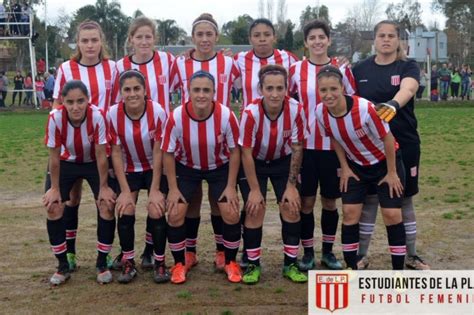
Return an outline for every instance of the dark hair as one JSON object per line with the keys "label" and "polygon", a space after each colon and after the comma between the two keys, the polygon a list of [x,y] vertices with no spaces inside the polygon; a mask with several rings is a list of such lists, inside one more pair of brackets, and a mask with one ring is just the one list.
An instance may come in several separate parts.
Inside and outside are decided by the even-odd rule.
{"label": "dark hair", "polygon": [[321,20],[312,20],[305,24],[303,28],[304,40],[306,41],[309,34],[311,30],[316,29],[322,29],[325,34],[329,39],[330,37],[330,31],[329,27],[327,23]]}
{"label": "dark hair", "polygon": [[[375,25],[374,30],[374,38],[375,38],[378,31],[382,25],[392,25],[395,29],[397,34],[397,38],[400,40],[400,32],[401,32],[400,26],[397,22],[389,20],[382,20]],[[402,49],[401,44],[401,40],[400,42],[399,40],[399,44],[397,48],[397,56],[396,60],[406,60],[406,56],[405,51]]]}
{"label": "dark hair", "polygon": [[71,80],[67,82],[66,83],[63,87],[61,93],[61,95],[63,98],[67,96],[68,93],[72,90],[79,89],[82,93],[88,97],[89,97],[89,92],[86,86],[82,81],[78,80]]}
{"label": "dark hair", "polygon": [[139,71],[135,69],[130,69],[121,73],[119,77],[119,85],[121,89],[123,85],[125,80],[132,78],[136,78],[139,82],[144,88],[146,87],[145,78],[143,74]]}
{"label": "dark hair", "polygon": [[271,21],[265,18],[259,18],[255,20],[254,20],[251,24],[249,28],[249,36],[251,36],[251,33],[253,29],[254,28],[259,24],[263,24],[271,28],[274,36],[275,34],[275,29]]}
{"label": "dark hair", "polygon": [[211,14],[207,13],[202,13],[200,16],[193,21],[192,30],[192,35],[194,35],[195,27],[199,24],[204,22],[205,23],[211,24],[214,28],[217,35],[218,33],[218,25],[216,21]]}
{"label": "dark hair", "polygon": [[317,75],[317,80],[319,80],[322,78],[326,78],[333,77],[337,78],[340,83],[342,84],[343,76],[341,72],[337,67],[331,65],[327,65],[323,67],[322,67]]}
{"label": "dark hair", "polygon": [[288,79],[288,75],[287,71],[283,66],[274,64],[275,65],[268,65],[264,66],[259,70],[258,74],[259,82],[259,86],[261,87],[263,86],[263,82],[266,75],[281,75],[284,77],[285,87],[287,87]]}
{"label": "dark hair", "polygon": [[202,70],[200,70],[194,73],[193,74],[190,79],[190,84],[194,79],[199,78],[205,78],[209,79],[212,83],[213,87],[215,86],[215,80],[214,76],[210,73],[206,71]]}

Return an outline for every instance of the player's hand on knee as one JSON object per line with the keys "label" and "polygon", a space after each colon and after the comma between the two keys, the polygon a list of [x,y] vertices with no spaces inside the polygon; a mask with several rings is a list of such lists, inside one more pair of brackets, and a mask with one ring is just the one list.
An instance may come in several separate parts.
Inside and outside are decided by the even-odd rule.
{"label": "player's hand on knee", "polygon": [[400,110],[400,106],[398,102],[394,100],[390,100],[388,101],[383,103],[379,103],[375,105],[375,108],[377,112],[377,115],[383,120],[388,123],[389,122],[394,118],[397,113],[398,110]]}
{"label": "player's hand on knee", "polygon": [[247,215],[252,216],[256,216],[258,212],[263,210],[265,207],[265,202],[264,198],[259,189],[257,190],[251,190],[249,193],[248,199],[246,205],[246,211]]}
{"label": "player's hand on knee", "polygon": [[239,213],[239,201],[237,193],[235,188],[231,186],[226,186],[225,190],[223,192],[220,197],[219,196],[218,202],[226,202],[228,205],[231,212],[235,213]]}
{"label": "player's hand on knee", "polygon": [[120,218],[125,212],[134,211],[135,207],[135,202],[132,196],[131,192],[126,192],[122,191],[118,197],[116,201],[116,212],[118,217]]}
{"label": "player's hand on knee", "polygon": [[387,175],[379,182],[379,186],[385,183],[389,186],[389,192],[390,198],[394,198],[394,196],[398,197],[402,197],[403,195],[403,186],[396,172],[391,172],[393,173],[387,173]]}
{"label": "player's hand on knee", "polygon": [[358,181],[360,180],[358,176],[349,168],[347,168],[341,167],[340,182],[340,183],[339,187],[341,192],[347,192],[347,189],[349,180],[351,177]]}
{"label": "player's hand on knee", "polygon": [[301,199],[299,195],[298,191],[295,185],[289,184],[288,184],[282,197],[282,202],[286,204],[287,208],[291,215],[299,214],[299,212],[301,208]]}
{"label": "player's hand on knee", "polygon": [[42,199],[43,203],[43,204],[48,210],[49,211],[54,204],[58,204],[58,206],[61,202],[61,198],[59,190],[55,188],[50,188],[45,194]]}
{"label": "player's hand on knee", "polygon": [[115,205],[115,201],[117,197],[114,191],[108,186],[104,186],[100,188],[98,199],[99,203],[100,204],[104,202],[107,208],[108,209],[113,209]]}
{"label": "player's hand on knee", "polygon": [[148,198],[147,205],[147,209],[149,213],[153,213],[159,218],[160,218],[165,215],[166,209],[165,200],[165,196],[157,189],[151,189]]}
{"label": "player's hand on knee", "polygon": [[170,189],[167,196],[166,203],[166,210],[168,211],[169,215],[176,215],[178,210],[178,204],[181,203],[187,203],[186,200],[179,190],[180,189]]}

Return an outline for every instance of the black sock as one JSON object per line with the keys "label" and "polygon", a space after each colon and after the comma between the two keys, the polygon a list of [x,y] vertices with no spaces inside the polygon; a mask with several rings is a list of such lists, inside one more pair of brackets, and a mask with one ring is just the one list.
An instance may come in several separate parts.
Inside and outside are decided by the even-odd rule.
{"label": "black sock", "polygon": [[135,231],[134,230],[135,219],[135,215],[122,215],[118,220],[118,232],[120,241],[120,245],[125,258],[126,253],[133,252],[134,250]]}
{"label": "black sock", "polygon": [[314,256],[314,231],[315,227],[314,218],[314,213],[312,212],[308,214],[302,212],[300,213],[301,219],[301,242],[304,250],[304,254]]}
{"label": "black sock", "polygon": [[116,224],[115,217],[111,220],[106,220],[99,216],[98,218],[97,233],[97,237],[98,241],[97,245],[98,255],[96,265],[96,267],[106,267],[106,257],[111,251],[114,238]]}
{"label": "black sock", "polygon": [[247,253],[249,263],[259,266],[260,265],[261,247],[262,237],[263,231],[262,227],[256,228],[250,228],[244,227],[244,247]]}
{"label": "black sock", "polygon": [[200,224],[200,217],[194,218],[190,218],[186,217],[185,219],[186,231],[186,251],[196,253],[197,240],[198,236],[198,232]]}
{"label": "black sock", "polygon": [[76,249],[75,247],[78,225],[78,213],[79,205],[73,206],[72,207],[65,205],[63,218],[66,231],[66,238],[68,253],[76,253]]}
{"label": "black sock", "polygon": [[158,265],[164,263],[165,257],[166,242],[167,232],[167,223],[165,217],[162,217],[158,219],[154,219],[150,218],[152,238],[153,238],[153,249],[154,253],[155,265]]}
{"label": "black sock", "polygon": [[404,265],[406,250],[406,239],[405,228],[403,222],[390,226],[386,226],[389,246],[391,254],[392,266],[393,270],[404,270]]}
{"label": "black sock", "polygon": [[324,209],[322,209],[321,218],[322,240],[322,253],[325,254],[332,253],[333,245],[335,241],[338,224],[339,215],[337,209],[333,211]]}
{"label": "black sock", "polygon": [[154,249],[153,243],[152,232],[151,221],[150,223],[151,218],[148,216],[147,215],[146,224],[146,229],[145,242],[145,246],[143,254],[145,255],[152,256],[153,254],[153,247]]}
{"label": "black sock", "polygon": [[[245,225],[246,212],[243,207],[240,214],[240,219],[241,229],[242,237],[241,235],[242,241],[244,238],[245,229],[244,225]],[[245,253],[246,249],[245,245],[245,241],[243,244],[242,252]]]}
{"label": "black sock", "polygon": [[[224,222],[221,216],[211,215],[211,221],[214,233],[216,249],[218,251],[224,251],[223,236],[223,230]],[[240,228],[239,229],[239,233],[241,233]]]}
{"label": "black sock", "polygon": [[240,222],[235,224],[228,224],[223,221],[223,236],[224,242],[223,246],[225,250],[225,260],[227,265],[231,261],[235,261],[238,250],[240,246],[241,232],[241,227]]}
{"label": "black sock", "polygon": [[186,223],[178,227],[168,226],[167,230],[167,234],[169,246],[174,259],[176,264],[181,263],[185,266],[185,252],[186,246],[185,248],[186,232]]}
{"label": "black sock", "polygon": [[53,253],[56,257],[59,263],[58,270],[68,269],[68,263],[66,254],[67,250],[67,246],[65,234],[65,228],[62,216],[60,219],[55,220],[51,220],[47,219],[47,230],[51,246]]}
{"label": "black sock", "polygon": [[357,254],[359,239],[359,224],[349,225],[342,224],[341,238],[343,250],[344,259],[348,268],[352,268],[353,270],[357,270]]}
{"label": "black sock", "polygon": [[284,219],[280,216],[282,223],[282,236],[284,248],[284,265],[287,266],[296,262],[300,240],[301,230],[301,221],[293,223],[288,222],[283,220]]}

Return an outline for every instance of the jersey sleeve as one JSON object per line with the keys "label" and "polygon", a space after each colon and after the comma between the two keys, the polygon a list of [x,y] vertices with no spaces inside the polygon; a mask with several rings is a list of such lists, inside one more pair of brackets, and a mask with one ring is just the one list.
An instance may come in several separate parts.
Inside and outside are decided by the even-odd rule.
{"label": "jersey sleeve", "polygon": [[116,125],[114,125],[113,117],[116,117],[116,114],[114,110],[113,114],[114,112],[114,116],[110,110],[107,115],[108,118],[109,132],[110,143],[113,145],[121,145],[121,142],[116,129]]}
{"label": "jersey sleeve", "polygon": [[60,131],[56,123],[55,116],[56,111],[52,111],[48,116],[48,120],[46,125],[45,142],[44,140],[45,144],[48,148],[56,148],[61,146],[61,138]]}
{"label": "jersey sleeve", "polygon": [[290,96],[295,94],[296,92],[297,94],[297,88],[298,88],[296,80],[296,65],[294,64],[292,64],[289,69],[288,80],[288,95]]}
{"label": "jersey sleeve", "polygon": [[157,141],[161,142],[163,138],[164,129],[165,127],[167,118],[166,113],[164,110],[160,110],[158,116],[156,123],[156,129],[155,134],[154,141],[159,142]]}
{"label": "jersey sleeve", "polygon": [[290,65],[300,60],[298,58],[296,55],[289,51],[287,51],[287,52],[289,56],[289,61]]}
{"label": "jersey sleeve", "polygon": [[251,148],[255,146],[255,134],[256,122],[251,111],[247,109],[243,111],[242,117],[240,122],[239,145],[247,148]]}
{"label": "jersey sleeve", "polygon": [[403,80],[405,78],[412,78],[419,82],[420,74],[420,69],[418,65],[415,60],[409,59],[404,63],[404,67],[401,74],[401,78],[399,79]]}
{"label": "jersey sleeve", "polygon": [[323,103],[320,103],[316,105],[314,122],[309,122],[317,125],[317,129],[315,128],[311,128],[317,131],[318,129],[322,137],[329,137],[331,136],[330,132],[327,131],[324,122],[324,118]]}
{"label": "jersey sleeve", "polygon": [[175,119],[173,114],[171,114],[166,123],[165,126],[162,138],[163,140],[161,146],[161,148],[164,152],[173,153],[176,151],[178,135]]}
{"label": "jersey sleeve", "polygon": [[344,93],[347,95],[352,95],[356,94],[356,82],[354,76],[350,67],[346,65],[342,65],[339,69],[343,75],[343,79]]}
{"label": "jersey sleeve", "polygon": [[62,88],[66,82],[63,70],[62,65],[58,69],[53,92],[53,99],[60,99],[60,96]]}
{"label": "jersey sleeve", "polygon": [[231,110],[229,116],[229,121],[226,128],[225,134],[227,146],[230,148],[234,148],[238,145],[239,137],[239,125],[237,119],[235,115]]}
{"label": "jersey sleeve", "polygon": [[179,72],[179,68],[178,63],[180,59],[179,57],[175,59],[174,60],[170,69],[170,84],[169,88],[171,93],[176,91],[177,89],[181,87],[182,83]]}
{"label": "jersey sleeve", "polygon": [[368,102],[368,111],[367,120],[366,124],[367,124],[371,133],[372,134],[376,135],[379,139],[383,139],[390,131],[390,129],[389,124],[384,121],[378,117],[375,107],[372,103]]}
{"label": "jersey sleeve", "polygon": [[120,88],[119,79],[120,75],[118,65],[118,63],[116,63],[114,74],[114,77],[112,78],[113,86],[112,90],[111,99],[112,100],[111,105],[117,104],[121,99]]}
{"label": "jersey sleeve", "polygon": [[302,105],[298,103],[298,108],[296,117],[295,118],[295,122],[292,131],[292,142],[295,143],[301,143],[306,137],[306,121]]}
{"label": "jersey sleeve", "polygon": [[97,120],[95,125],[94,136],[94,142],[97,144],[102,145],[107,143],[108,142],[107,137],[107,127],[106,120],[102,111],[99,110],[97,113]]}

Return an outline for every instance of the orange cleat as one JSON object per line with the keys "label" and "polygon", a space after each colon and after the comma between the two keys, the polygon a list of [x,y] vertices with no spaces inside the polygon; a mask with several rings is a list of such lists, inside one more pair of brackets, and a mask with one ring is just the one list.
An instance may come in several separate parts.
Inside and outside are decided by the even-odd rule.
{"label": "orange cleat", "polygon": [[192,268],[198,264],[197,254],[194,252],[190,252],[186,251],[185,256],[185,265],[187,270],[191,270]]}
{"label": "orange cleat", "polygon": [[186,276],[187,270],[185,266],[181,263],[176,263],[171,269],[171,282],[174,284],[181,284],[185,282],[186,280]]}
{"label": "orange cleat", "polygon": [[225,267],[225,255],[224,251],[216,251],[215,255],[214,264],[216,270],[219,271],[224,271]]}
{"label": "orange cleat", "polygon": [[228,282],[229,281],[233,283],[237,283],[241,282],[242,278],[242,274],[240,266],[235,262],[237,261],[231,261],[230,263],[225,265],[225,272],[227,275]]}

